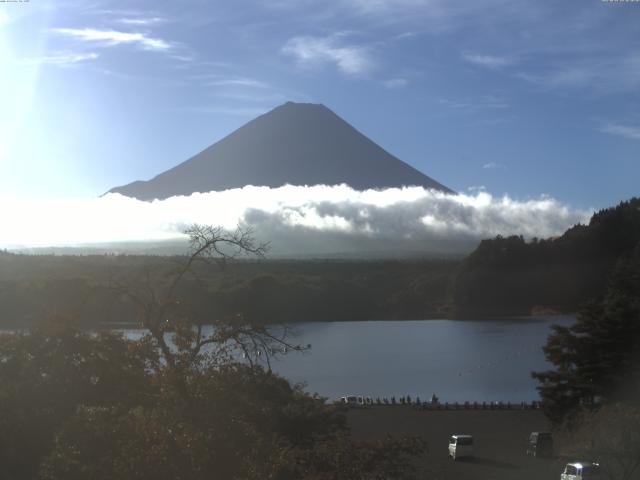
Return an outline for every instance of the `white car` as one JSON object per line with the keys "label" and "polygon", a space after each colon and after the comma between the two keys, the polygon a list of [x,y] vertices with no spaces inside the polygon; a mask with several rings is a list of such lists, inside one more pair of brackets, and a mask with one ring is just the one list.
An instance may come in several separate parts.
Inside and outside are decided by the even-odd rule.
{"label": "white car", "polygon": [[340,399],[341,403],[349,405],[357,405],[361,404],[360,398],[363,398],[353,395],[349,395],[345,396],[342,396]]}
{"label": "white car", "polygon": [[574,463],[568,463],[565,467],[564,471],[561,475],[561,480],[572,480],[595,479],[600,479],[601,477],[599,464],[587,462],[578,462]]}
{"label": "white car", "polygon": [[349,395],[340,397],[340,402],[347,405],[356,406],[373,405],[373,400],[370,396],[354,395]]}
{"label": "white car", "polygon": [[454,460],[465,457],[470,458],[474,458],[474,440],[472,435],[459,435],[452,435],[449,440],[449,444],[448,448],[449,456]]}

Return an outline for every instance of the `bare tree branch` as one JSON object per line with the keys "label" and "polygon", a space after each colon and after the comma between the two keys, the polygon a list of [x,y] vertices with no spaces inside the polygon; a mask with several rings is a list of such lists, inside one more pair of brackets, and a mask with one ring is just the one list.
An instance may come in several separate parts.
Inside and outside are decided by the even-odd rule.
{"label": "bare tree branch", "polygon": [[[194,224],[183,232],[189,236],[190,253],[179,261],[173,260],[174,268],[165,271],[164,280],[147,269],[138,281],[125,281],[114,278],[111,282],[112,288],[127,298],[138,308],[141,327],[146,328],[160,351],[167,368],[173,371],[188,369],[206,357],[215,362],[234,360],[240,353],[252,368],[264,363],[270,372],[272,359],[281,352],[299,352],[307,350],[310,346],[300,346],[289,341],[290,331],[289,327],[282,327],[279,334],[264,326],[248,322],[240,315],[228,319],[195,318],[190,306],[180,293],[187,278],[191,278],[202,291],[206,291],[206,282],[197,271],[197,264],[214,262],[223,269],[231,261],[242,256],[265,257],[269,244],[256,242],[250,229],[239,228],[230,233],[219,227]],[[203,326],[211,324],[211,333],[205,333]],[[169,333],[173,334],[171,345],[165,335]]]}

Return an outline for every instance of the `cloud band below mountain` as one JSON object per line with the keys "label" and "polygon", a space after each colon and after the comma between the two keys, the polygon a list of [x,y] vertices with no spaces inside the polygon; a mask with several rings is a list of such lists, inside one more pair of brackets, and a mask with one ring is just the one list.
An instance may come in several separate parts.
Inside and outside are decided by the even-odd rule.
{"label": "cloud band below mountain", "polygon": [[251,227],[260,241],[270,241],[273,255],[364,255],[368,252],[392,256],[411,254],[465,253],[474,247],[480,239],[503,235],[521,234],[527,237],[547,237],[560,234],[571,225],[587,220],[591,212],[575,210],[549,197],[520,201],[506,197],[494,197],[487,193],[449,195],[419,187],[359,191],[343,185],[305,187],[287,186],[276,188],[251,186],[219,192],[200,193],[147,202],[112,193],[100,198],[40,202],[36,201],[21,201],[18,209],[15,201],[0,200],[3,231],[0,237],[0,246],[8,248],[100,244],[112,242],[153,241],[180,239],[183,230],[192,223],[219,225],[232,230],[235,226]]}

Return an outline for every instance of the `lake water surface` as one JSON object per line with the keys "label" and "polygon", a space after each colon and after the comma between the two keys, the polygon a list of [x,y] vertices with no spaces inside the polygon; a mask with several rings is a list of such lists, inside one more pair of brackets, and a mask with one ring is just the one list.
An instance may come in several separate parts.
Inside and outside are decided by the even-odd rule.
{"label": "lake water surface", "polygon": [[[555,316],[490,320],[467,320],[383,321],[359,322],[317,322],[296,324],[293,329],[296,336],[290,340],[301,345],[311,344],[312,348],[306,353],[288,353],[272,361],[273,370],[295,383],[306,382],[306,390],[332,399],[348,394],[384,397],[412,395],[427,401],[434,392],[443,402],[486,401],[508,401],[515,402],[537,400],[536,383],[529,373],[550,368],[542,351],[552,324],[571,325],[575,318]],[[127,330],[129,338],[140,336],[141,331]]]}
{"label": "lake water surface", "polygon": [[541,348],[545,343],[553,323],[569,325],[575,321],[573,317],[537,317],[506,320],[459,321],[454,320],[349,322],[305,323],[295,327],[297,343],[313,345],[310,352],[289,354],[273,363],[273,369],[293,382],[306,382],[308,391],[332,398],[347,394],[366,395],[384,397],[409,395],[426,400],[434,393],[443,401],[531,401],[539,398],[535,381],[530,377],[530,372],[549,368]]}

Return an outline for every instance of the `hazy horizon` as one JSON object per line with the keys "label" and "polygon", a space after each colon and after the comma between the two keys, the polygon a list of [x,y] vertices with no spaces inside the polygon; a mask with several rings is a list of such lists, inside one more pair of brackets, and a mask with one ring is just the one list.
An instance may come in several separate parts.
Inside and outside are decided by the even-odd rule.
{"label": "hazy horizon", "polygon": [[520,235],[543,238],[559,235],[574,224],[587,221],[592,211],[574,209],[548,197],[524,200],[493,196],[486,192],[452,195],[417,187],[359,191],[346,186],[321,186],[246,187],[219,192],[198,193],[150,202],[142,201],[116,194],[109,194],[99,198],[51,201],[31,201],[17,210],[1,202],[5,230],[0,243],[0,248],[18,248],[103,244],[111,242],[153,242],[184,238],[181,233],[193,223],[219,225],[231,231],[238,226],[252,229],[259,240],[271,243],[274,255],[315,255],[376,252],[396,256],[404,251],[426,254],[467,254],[481,239],[504,235]]}

